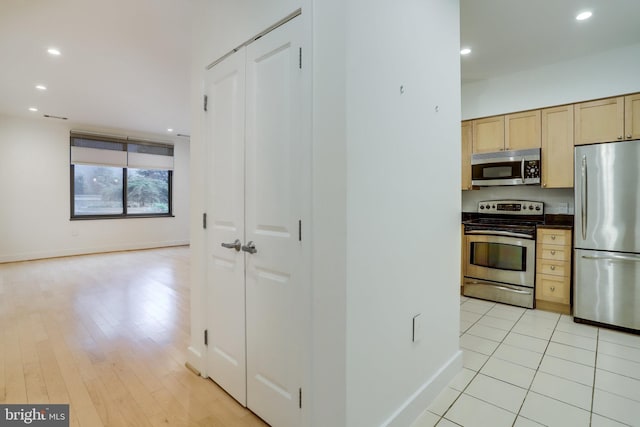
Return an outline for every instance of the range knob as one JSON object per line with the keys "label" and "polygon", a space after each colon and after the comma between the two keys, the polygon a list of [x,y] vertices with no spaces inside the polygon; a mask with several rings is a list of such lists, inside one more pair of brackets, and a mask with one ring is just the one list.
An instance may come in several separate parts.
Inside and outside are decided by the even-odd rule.
{"label": "range knob", "polygon": [[[531,210],[535,209],[534,208],[533,205],[530,205],[529,208]],[[539,206],[538,209],[539,211]]]}
{"label": "range knob", "polygon": [[536,209],[538,211],[542,210],[541,209],[541,207],[540,206],[536,206],[535,210]]}
{"label": "range knob", "polygon": [[483,210],[484,210],[485,206],[484,208],[484,205],[480,205],[480,209]]}

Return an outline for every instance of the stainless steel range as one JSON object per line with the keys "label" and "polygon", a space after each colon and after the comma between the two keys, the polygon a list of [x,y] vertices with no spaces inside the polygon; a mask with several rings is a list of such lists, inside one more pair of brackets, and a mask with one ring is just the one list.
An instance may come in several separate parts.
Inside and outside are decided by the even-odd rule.
{"label": "stainless steel range", "polygon": [[479,201],[477,214],[474,218],[464,221],[465,239],[465,255],[464,295],[530,308],[534,308],[535,298],[535,275],[536,225],[544,223],[544,204],[540,202],[516,200]]}

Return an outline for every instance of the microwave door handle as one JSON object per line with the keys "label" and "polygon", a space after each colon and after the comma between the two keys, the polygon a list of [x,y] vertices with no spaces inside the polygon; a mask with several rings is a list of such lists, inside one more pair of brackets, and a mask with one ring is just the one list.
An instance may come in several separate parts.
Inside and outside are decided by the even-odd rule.
{"label": "microwave door handle", "polygon": [[523,185],[525,182],[525,158],[523,157],[521,161],[521,178]]}
{"label": "microwave door handle", "polygon": [[587,169],[587,162],[586,155],[583,155],[581,169],[581,223],[582,239],[586,241],[587,227]]}

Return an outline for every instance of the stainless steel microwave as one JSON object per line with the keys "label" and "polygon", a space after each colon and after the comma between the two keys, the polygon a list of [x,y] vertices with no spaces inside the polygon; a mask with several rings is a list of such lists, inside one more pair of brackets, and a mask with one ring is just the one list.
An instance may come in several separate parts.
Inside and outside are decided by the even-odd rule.
{"label": "stainless steel microwave", "polygon": [[540,149],[529,149],[525,150],[501,151],[502,152],[474,154],[472,156],[472,185],[477,186],[496,186],[519,185],[539,185],[541,176]]}

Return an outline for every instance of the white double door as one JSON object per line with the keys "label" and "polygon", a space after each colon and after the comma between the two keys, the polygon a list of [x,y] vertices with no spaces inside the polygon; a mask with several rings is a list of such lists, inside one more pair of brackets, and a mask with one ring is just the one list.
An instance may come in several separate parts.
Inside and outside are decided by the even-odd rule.
{"label": "white double door", "polygon": [[309,146],[303,118],[303,72],[300,66],[300,21],[298,17],[234,53],[209,70],[206,79],[207,110],[206,115],[207,175],[207,374],[238,401],[275,427],[298,426],[301,420],[300,397],[303,377],[302,354],[308,315],[308,244],[301,235],[309,201]]}

